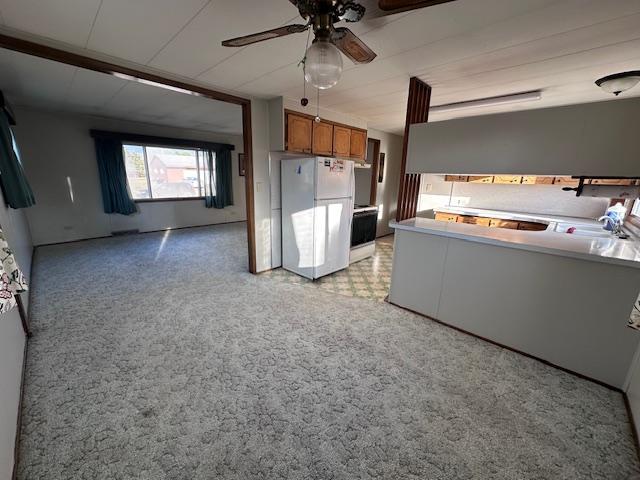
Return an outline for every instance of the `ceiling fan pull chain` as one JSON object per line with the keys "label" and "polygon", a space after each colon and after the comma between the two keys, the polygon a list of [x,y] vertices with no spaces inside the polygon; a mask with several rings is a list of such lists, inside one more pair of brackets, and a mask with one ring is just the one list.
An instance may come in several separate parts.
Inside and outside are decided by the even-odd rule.
{"label": "ceiling fan pull chain", "polygon": [[302,106],[305,107],[308,105],[309,101],[306,95],[306,54],[308,47],[309,42],[310,38],[311,28],[310,26],[308,29],[308,34],[303,57],[301,61],[298,65],[302,64],[303,70],[303,96],[300,101]]}
{"label": "ceiling fan pull chain", "polygon": [[320,122],[321,120],[319,112],[320,106],[320,90],[321,89],[317,88],[317,96],[316,109],[316,113],[315,122]]}

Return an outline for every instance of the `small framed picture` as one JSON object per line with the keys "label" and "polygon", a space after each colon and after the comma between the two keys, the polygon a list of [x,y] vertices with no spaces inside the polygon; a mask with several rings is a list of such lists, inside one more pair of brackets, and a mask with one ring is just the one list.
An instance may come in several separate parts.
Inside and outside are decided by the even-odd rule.
{"label": "small framed picture", "polygon": [[245,154],[243,153],[239,153],[238,155],[239,175],[241,176],[245,176]]}
{"label": "small framed picture", "polygon": [[380,152],[382,153],[379,153],[378,176],[378,183],[382,183],[384,178],[385,155],[385,153]]}

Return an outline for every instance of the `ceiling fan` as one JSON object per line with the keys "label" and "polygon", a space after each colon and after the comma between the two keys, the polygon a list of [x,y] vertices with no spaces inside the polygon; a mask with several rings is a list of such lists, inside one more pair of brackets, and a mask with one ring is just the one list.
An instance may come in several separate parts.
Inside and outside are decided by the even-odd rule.
{"label": "ceiling fan", "polygon": [[342,71],[342,59],[339,52],[341,52],[355,63],[364,64],[371,62],[377,55],[368,46],[349,29],[345,27],[335,27],[334,24],[342,21],[351,23],[397,13],[450,2],[455,0],[288,0],[298,8],[301,17],[308,23],[288,25],[257,33],[223,41],[221,45],[231,47],[240,47],[267,40],[313,29],[314,39],[312,45],[307,49],[304,61],[305,77],[308,82],[320,89],[329,88],[337,83]]}

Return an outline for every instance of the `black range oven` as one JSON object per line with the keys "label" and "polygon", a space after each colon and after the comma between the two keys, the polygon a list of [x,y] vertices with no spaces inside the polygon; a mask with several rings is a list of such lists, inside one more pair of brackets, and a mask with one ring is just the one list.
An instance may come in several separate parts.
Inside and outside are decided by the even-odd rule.
{"label": "black range oven", "polygon": [[376,206],[364,205],[355,205],[352,222],[351,237],[351,248],[357,247],[375,241],[376,234],[378,210]]}

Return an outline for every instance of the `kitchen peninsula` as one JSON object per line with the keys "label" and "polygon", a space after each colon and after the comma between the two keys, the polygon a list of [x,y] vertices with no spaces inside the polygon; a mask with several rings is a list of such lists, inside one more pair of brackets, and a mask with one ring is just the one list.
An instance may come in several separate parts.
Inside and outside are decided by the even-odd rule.
{"label": "kitchen peninsula", "polygon": [[[624,389],[628,381],[628,373],[640,341],[640,332],[626,326],[640,287],[640,250],[637,238],[622,240],[597,230],[594,221],[546,215],[511,214],[507,212],[456,209],[448,208],[450,214],[481,216],[547,224],[547,229],[539,231],[498,228],[460,222],[444,222],[429,218],[415,218],[389,224],[395,231],[393,269],[389,298],[390,302],[470,333],[619,389]],[[581,235],[564,234],[559,227],[574,223]]]}

